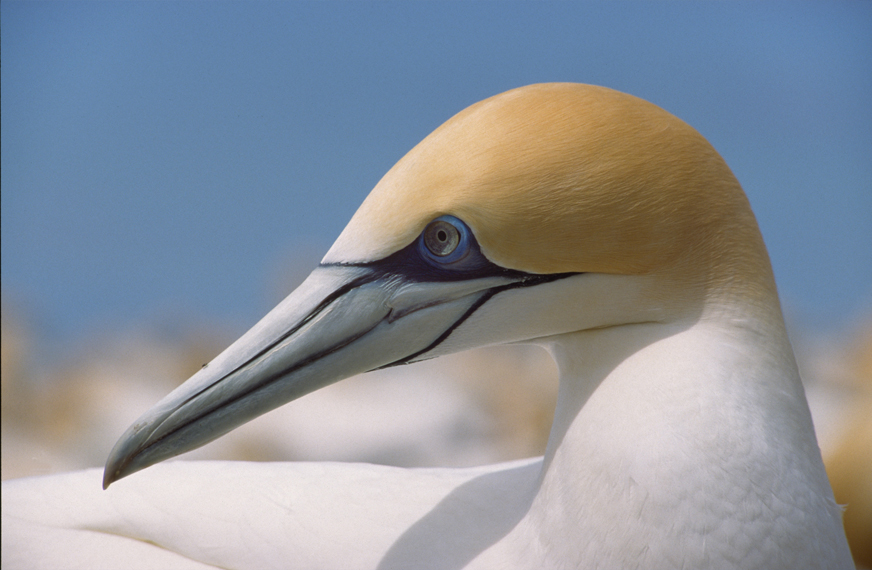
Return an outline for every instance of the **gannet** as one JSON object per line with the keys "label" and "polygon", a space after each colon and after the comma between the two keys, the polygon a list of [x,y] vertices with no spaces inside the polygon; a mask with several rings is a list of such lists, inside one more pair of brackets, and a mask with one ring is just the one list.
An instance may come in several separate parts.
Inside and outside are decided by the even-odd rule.
{"label": "gannet", "polygon": [[[652,103],[602,87],[574,84],[541,84],[515,89],[474,104],[447,121],[404,156],[378,183],[308,279],[241,338],[135,422],[122,436],[108,458],[101,492],[96,470],[3,484],[3,567],[114,567],[396,569],[419,568],[851,568],[852,563],[837,506],[827,478],[782,315],[768,255],[746,196],[725,162],[697,131]],[[497,343],[535,343],[548,349],[559,367],[561,386],[545,457],[467,469],[408,469],[363,464],[313,463],[171,462],[119,480],[214,439],[258,415],[350,375]]]}

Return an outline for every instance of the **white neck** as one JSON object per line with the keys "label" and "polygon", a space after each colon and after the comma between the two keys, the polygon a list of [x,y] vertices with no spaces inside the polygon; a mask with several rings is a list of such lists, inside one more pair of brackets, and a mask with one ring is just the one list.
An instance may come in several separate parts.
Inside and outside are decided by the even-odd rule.
{"label": "white neck", "polygon": [[[840,515],[824,472],[804,394],[779,314],[769,321],[701,322],[690,325],[639,324],[559,335],[546,342],[558,364],[561,376],[559,402],[545,458],[539,490],[525,519],[514,530],[529,535],[519,544],[539,544],[538,550],[525,555],[562,561],[600,561],[606,568],[686,566],[800,567],[828,552],[831,561],[842,546]],[[825,519],[796,515],[795,511],[830,513]],[[558,537],[574,536],[573,542],[561,542]],[[761,532],[770,538],[761,543]]]}

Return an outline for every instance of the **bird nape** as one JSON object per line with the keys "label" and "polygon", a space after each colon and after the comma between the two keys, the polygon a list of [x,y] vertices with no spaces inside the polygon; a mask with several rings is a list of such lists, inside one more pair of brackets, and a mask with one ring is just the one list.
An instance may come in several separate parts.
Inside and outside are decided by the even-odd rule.
{"label": "bird nape", "polygon": [[[693,128],[653,104],[603,87],[575,84],[538,84],[509,91],[463,109],[416,146],[381,179],[308,279],[240,339],[132,424],[113,449],[106,464],[101,492],[96,470],[3,483],[3,567],[374,568],[578,568],[582,567],[847,568],[853,566],[785,328],[768,256],[748,200],[721,156]],[[547,348],[559,368],[560,386],[554,421],[544,457],[467,469],[408,469],[362,464],[204,462],[173,462],[122,478],[211,441],[260,414],[348,376],[486,345],[522,342]]]}

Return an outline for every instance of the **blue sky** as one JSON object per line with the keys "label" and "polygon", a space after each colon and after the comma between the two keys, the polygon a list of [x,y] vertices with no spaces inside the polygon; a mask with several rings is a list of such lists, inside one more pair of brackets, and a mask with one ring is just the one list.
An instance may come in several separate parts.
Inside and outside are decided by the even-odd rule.
{"label": "blue sky", "polygon": [[285,295],[292,282],[320,258],[374,184],[404,153],[447,118],[473,102],[520,85],[551,80],[603,84],[651,100],[695,126],[725,157],[750,197],[769,249],[787,312],[820,326],[839,327],[872,307],[872,2],[748,3],[365,2],[263,3],[0,2],[2,68],[2,287],[4,303],[32,321],[42,335],[67,343],[99,332],[179,320],[219,323],[240,334]]}

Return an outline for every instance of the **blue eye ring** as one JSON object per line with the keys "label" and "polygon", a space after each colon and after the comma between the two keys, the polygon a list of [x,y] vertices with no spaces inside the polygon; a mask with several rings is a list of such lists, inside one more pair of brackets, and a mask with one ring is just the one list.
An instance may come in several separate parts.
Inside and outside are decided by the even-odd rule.
{"label": "blue eye ring", "polygon": [[473,240],[471,232],[466,224],[454,216],[446,215],[435,218],[427,225],[419,237],[418,248],[424,258],[433,265],[442,266],[454,264],[463,260],[470,251]]}

